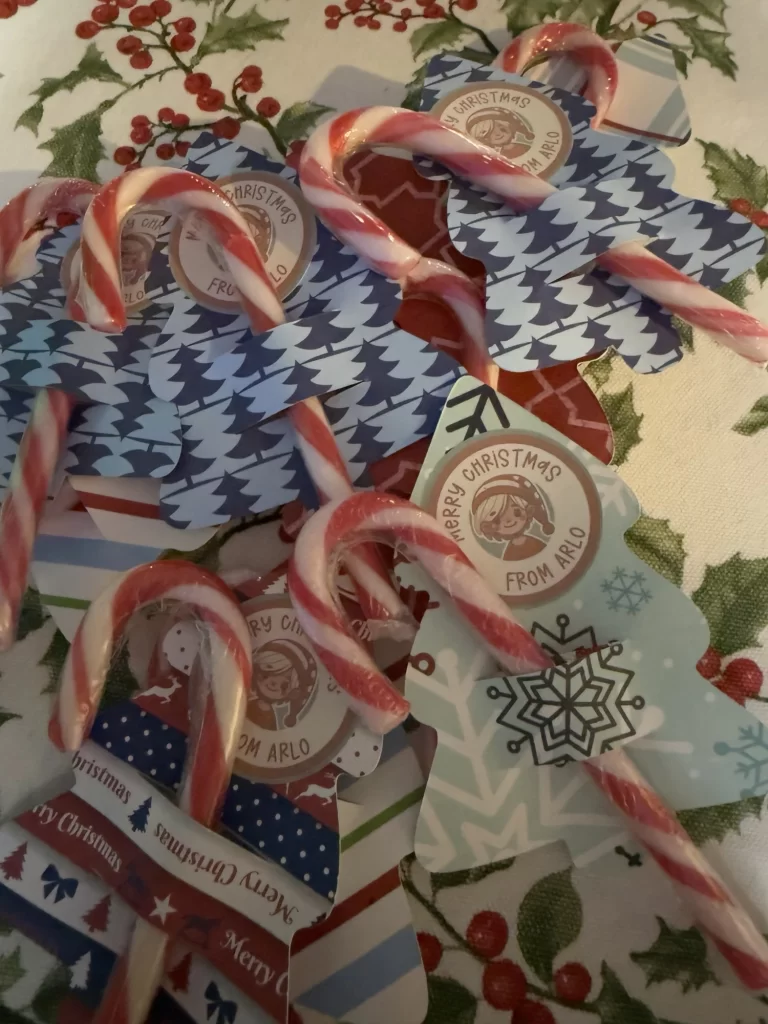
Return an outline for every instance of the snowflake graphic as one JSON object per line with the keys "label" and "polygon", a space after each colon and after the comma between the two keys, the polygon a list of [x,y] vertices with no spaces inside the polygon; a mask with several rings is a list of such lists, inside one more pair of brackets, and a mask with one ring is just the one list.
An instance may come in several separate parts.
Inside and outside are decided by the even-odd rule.
{"label": "snowflake graphic", "polygon": [[752,726],[739,728],[740,742],[736,745],[731,745],[725,742],[719,742],[714,745],[714,752],[721,756],[736,754],[739,758],[735,772],[752,783],[741,791],[741,798],[768,794],[768,736],[762,723]]}
{"label": "snowflake graphic", "polygon": [[602,581],[601,588],[608,596],[607,607],[613,611],[624,611],[630,615],[636,615],[644,605],[651,600],[653,594],[645,587],[646,578],[642,572],[629,572],[625,569],[617,567],[610,578]]}
{"label": "snowflake graphic", "polygon": [[623,644],[613,643],[577,655],[575,659],[560,662],[552,668],[536,674],[502,678],[503,688],[491,684],[486,692],[491,699],[504,699],[507,703],[497,720],[499,724],[514,731],[518,736],[506,743],[510,752],[518,753],[529,743],[536,765],[562,764],[600,755],[620,741],[634,736],[636,731],[627,713],[629,709],[641,710],[645,703],[641,696],[628,697],[627,692],[635,673],[620,664],[624,649]]}

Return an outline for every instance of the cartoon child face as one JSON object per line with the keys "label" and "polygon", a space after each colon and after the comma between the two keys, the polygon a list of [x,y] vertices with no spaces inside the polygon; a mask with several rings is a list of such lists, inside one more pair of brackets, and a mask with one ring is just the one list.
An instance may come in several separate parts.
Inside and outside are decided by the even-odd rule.
{"label": "cartoon child face", "polygon": [[140,239],[127,235],[121,240],[121,265],[124,284],[131,285],[136,284],[147,269],[147,247]]}
{"label": "cartoon child face", "polygon": [[506,539],[514,537],[524,532],[530,519],[528,504],[518,499],[508,498],[496,520],[496,527],[499,537]]}
{"label": "cartoon child face", "polygon": [[253,684],[261,697],[270,702],[274,702],[287,699],[293,690],[297,689],[299,683],[297,671],[288,658],[274,654],[267,653],[256,656]]}
{"label": "cartoon child face", "polygon": [[470,134],[479,141],[492,148],[499,150],[508,145],[513,140],[514,134],[511,124],[499,118],[489,118],[474,125],[470,130]]}

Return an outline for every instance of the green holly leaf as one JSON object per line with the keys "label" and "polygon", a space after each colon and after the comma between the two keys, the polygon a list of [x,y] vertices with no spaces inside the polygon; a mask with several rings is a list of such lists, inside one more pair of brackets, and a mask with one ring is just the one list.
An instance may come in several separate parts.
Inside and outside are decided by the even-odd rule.
{"label": "green holly leaf", "polygon": [[747,283],[748,279],[748,271],[721,286],[717,291],[720,295],[732,302],[736,305],[743,309],[746,305],[746,300],[750,293]]}
{"label": "green holly leaf", "polygon": [[0,727],[10,720],[17,719],[21,717],[20,715],[6,711],[0,707]]}
{"label": "green holly leaf", "polygon": [[414,110],[419,110],[428,63],[424,63],[421,67],[417,68],[410,80],[407,84],[404,98],[401,102],[401,106],[407,109]]}
{"label": "green holly leaf", "polygon": [[433,893],[436,894],[443,889],[474,884],[495,873],[506,871],[514,864],[514,857],[469,869],[433,874],[431,880]]}
{"label": "green holly leaf", "polygon": [[697,16],[689,18],[672,19],[672,21],[693,45],[692,54],[692,59],[701,58],[705,60],[712,66],[728,77],[735,79],[737,68],[733,53],[727,45],[728,33],[724,31],[719,31],[702,28]]}
{"label": "green holly leaf", "polygon": [[566,22],[573,22],[590,26],[599,21],[604,26],[606,17],[609,23],[612,16],[619,5],[617,0],[568,0],[560,6],[558,20]]}
{"label": "green holly leaf", "polygon": [[0,956],[0,993],[5,992],[16,984],[28,972],[21,966],[20,947],[18,947],[11,953]]}
{"label": "green holly leaf", "polygon": [[680,342],[683,350],[692,352],[694,348],[693,341],[693,329],[691,325],[682,320],[676,316],[671,317],[673,325],[677,331]]}
{"label": "green holly leaf", "polygon": [[707,18],[725,27],[725,15],[726,5],[725,0],[664,0],[665,3],[672,7],[685,10],[695,15]]}
{"label": "green holly leaf", "polygon": [[269,40],[283,40],[282,32],[289,23],[289,19],[269,19],[261,15],[254,6],[249,12],[232,17],[224,13],[218,18],[209,23],[193,62],[193,66],[199,63],[203,57],[215,53],[224,53],[232,50],[249,51],[259,42]]}
{"label": "green holly leaf", "polygon": [[691,597],[709,623],[711,646],[726,658],[744,649],[760,646],[759,635],[768,623],[768,558],[746,559],[738,553],[721,564],[706,567],[702,583]]}
{"label": "green holly leaf", "polygon": [[41,144],[40,148],[49,150],[52,154],[52,160],[43,172],[45,176],[60,177],[76,177],[97,181],[97,168],[99,161],[105,157],[105,151],[101,139],[101,120],[104,112],[112,106],[114,101],[110,100],[81,116],[69,124],[54,130],[50,138]]}
{"label": "green holly leaf", "polygon": [[332,112],[334,108],[310,101],[300,101],[284,110],[275,126],[277,134],[286,145],[296,140],[305,138],[324,114]]}
{"label": "green holly leaf", "polygon": [[682,50],[677,47],[672,47],[673,51],[673,59],[676,69],[684,78],[688,78],[688,71],[690,64],[690,58],[686,51]]}
{"label": "green holly leaf", "polygon": [[602,987],[597,997],[592,1004],[596,1011],[602,1024],[659,1024],[657,1016],[642,1002],[630,996],[623,984],[613,970],[603,961],[601,968]]}
{"label": "green holly leaf", "polygon": [[36,135],[44,113],[44,102],[61,91],[72,91],[81,84],[88,81],[96,81],[123,85],[123,77],[112,68],[94,43],[89,44],[77,67],[64,76],[57,78],[44,78],[38,88],[33,91],[32,95],[38,97],[34,104],[22,112],[16,123],[16,127],[26,127]]}
{"label": "green holly leaf", "polygon": [[48,612],[41,602],[39,592],[33,587],[28,587],[23,600],[17,631],[17,641],[23,640],[31,633],[42,627],[50,617]]}
{"label": "green holly leaf", "polygon": [[540,878],[526,894],[520,905],[517,922],[517,938],[520,949],[527,963],[543,982],[549,983],[552,978],[554,958],[577,939],[581,931],[583,917],[581,899],[573,885],[571,875],[573,869],[569,868]]}
{"label": "green holly leaf", "polygon": [[615,352],[609,349],[604,355],[586,364],[580,373],[584,379],[593,381],[597,389],[603,388],[607,383],[612,373],[614,362]]}
{"label": "green holly leaf", "polygon": [[60,1001],[70,992],[70,984],[71,972],[66,966],[59,964],[52,969],[46,976],[31,1003],[31,1007],[38,1019],[45,1024],[56,1024]]}
{"label": "green holly leaf", "polygon": [[631,551],[660,574],[680,588],[682,582],[686,554],[683,534],[674,532],[670,527],[668,519],[655,519],[643,514],[625,534],[625,542]]}
{"label": "green holly leaf", "polygon": [[763,256],[756,266],[755,271],[757,275],[759,283],[762,285],[768,277],[768,253]]}
{"label": "green holly leaf", "polygon": [[757,208],[763,208],[768,202],[768,170],[748,155],[744,155],[735,149],[727,149],[713,142],[708,142],[697,139],[704,152],[704,166],[715,189],[716,197],[726,203],[733,199],[744,198]]}
{"label": "green holly leaf", "polygon": [[698,990],[708,983],[720,984],[709,963],[707,944],[698,928],[679,929],[669,926],[663,918],[657,916],[659,934],[654,942],[646,951],[630,953],[630,959],[643,970],[646,976],[646,986],[667,981],[679,982],[684,995],[691,989]]}
{"label": "green holly leaf", "polygon": [[422,25],[410,36],[410,42],[414,59],[431,50],[438,49],[451,49],[462,39],[473,32],[471,27],[449,18]]}
{"label": "green holly leaf", "polygon": [[511,35],[516,35],[530,28],[540,24],[547,17],[557,18],[560,0],[503,0],[501,7],[502,13],[506,15],[507,28]]}
{"label": "green holly leaf", "polygon": [[633,385],[629,384],[623,391],[613,393],[603,392],[600,396],[600,402],[613,432],[614,444],[614,450],[612,462],[612,466],[621,466],[627,459],[632,449],[640,443],[641,439],[639,428],[644,416],[636,413],[634,406],[634,397]]}
{"label": "green holly leaf", "polygon": [[38,664],[48,670],[48,683],[42,692],[46,694],[55,693],[58,688],[58,682],[61,672],[70,644],[64,635],[56,629],[46,650]]}
{"label": "green holly leaf", "polygon": [[677,812],[678,820],[697,846],[701,846],[709,840],[722,842],[729,833],[740,835],[742,822],[750,817],[760,819],[764,801],[763,796],[751,796],[736,802]]}
{"label": "green holly leaf", "polygon": [[764,396],[757,400],[747,414],[738,421],[733,427],[733,431],[746,436],[752,436],[764,429],[768,428],[768,396]]}
{"label": "green holly leaf", "polygon": [[477,998],[461,983],[451,978],[440,977],[430,974],[427,978],[429,999],[428,1012],[423,1024],[474,1024],[477,1008]]}

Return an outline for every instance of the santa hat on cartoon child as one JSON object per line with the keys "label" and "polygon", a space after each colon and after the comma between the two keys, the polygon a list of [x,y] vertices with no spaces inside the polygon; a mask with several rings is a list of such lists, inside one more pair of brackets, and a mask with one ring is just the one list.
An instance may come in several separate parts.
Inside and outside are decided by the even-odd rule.
{"label": "santa hat on cartoon child", "polygon": [[514,474],[496,476],[481,486],[475,494],[472,504],[472,514],[475,515],[482,504],[488,499],[498,495],[517,497],[525,501],[530,510],[531,518],[537,521],[543,533],[548,536],[554,533],[555,527],[551,520],[549,512],[541,493],[534,483],[522,475]]}

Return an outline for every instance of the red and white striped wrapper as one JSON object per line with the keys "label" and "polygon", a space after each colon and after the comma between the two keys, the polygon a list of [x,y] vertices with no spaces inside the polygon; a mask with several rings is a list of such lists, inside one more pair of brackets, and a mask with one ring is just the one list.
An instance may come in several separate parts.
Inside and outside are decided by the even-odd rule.
{"label": "red and white striped wrapper", "polygon": [[[410,709],[407,701],[392,687],[354,637],[331,592],[334,562],[341,550],[362,537],[392,535],[450,596],[457,610],[478,635],[490,653],[512,674],[550,667],[550,659],[527,630],[516,621],[503,601],[477,572],[458,546],[429,514],[404,499],[378,493],[366,493],[326,507],[304,526],[297,540],[287,579],[294,609],[320,660],[349,696],[351,706],[373,730],[386,732],[404,719]],[[638,840],[645,846],[692,909],[699,924],[708,933],[744,984],[756,989],[768,985],[768,945],[739,902],[705,860],[670,809],[646,783],[622,748],[584,763],[585,770],[624,817]]]}
{"label": "red and white striped wrapper", "polygon": [[[191,563],[170,560],[152,563],[131,570],[94,601],[80,624],[64,666],[58,697],[49,728],[51,738],[61,749],[77,750],[90,730],[112,657],[133,613],[155,602],[181,602],[206,626],[208,643],[200,675],[203,693],[190,693],[192,726],[183,778],[179,793],[179,806],[196,821],[207,826],[215,820],[226,793],[245,715],[252,674],[251,641],[248,625],[232,592],[218,577]],[[170,944],[166,933],[138,918],[128,949],[119,959],[110,978],[103,1001],[94,1018],[94,1024],[143,1024],[163,976]]]}
{"label": "red and white striped wrapper", "polygon": [[66,213],[79,217],[84,213],[93,197],[99,191],[99,186],[91,182],[73,178],[43,178],[14,197],[0,210],[0,289],[31,276],[37,271],[38,265],[35,254],[44,236],[43,226],[59,214]]}
{"label": "red and white striped wrapper", "polygon": [[513,673],[549,666],[550,660],[527,631],[516,620],[502,599],[493,593],[455,541],[445,533],[434,518],[414,504],[396,496],[375,492],[362,492],[342,501],[328,504],[307,521],[298,536],[288,572],[289,589],[294,609],[319,658],[348,695],[350,704],[372,731],[386,733],[405,719],[411,706],[377,667],[351,630],[350,625],[330,587],[336,559],[360,540],[393,538],[449,593],[462,616],[488,642],[500,663]]}
{"label": "red and white striped wrapper", "polygon": [[[496,195],[514,210],[534,209],[555,192],[556,187],[509,161],[496,151],[425,114],[392,107],[373,107],[353,110],[319,126],[310,137],[302,153],[300,171],[302,189],[326,226],[383,275],[396,278],[402,271],[421,273],[424,279],[445,270],[445,265],[413,262],[413,251],[356,197],[342,175],[346,158],[363,147],[388,145],[433,158],[452,171]],[[761,366],[768,360],[768,327],[739,307],[680,272],[638,244],[625,243],[597,257],[597,264],[614,273],[685,321],[710,333],[714,339]],[[466,331],[474,330],[475,359],[480,364],[483,351],[488,359],[483,328],[484,314],[480,305],[464,321]]]}
{"label": "red and white striped wrapper", "polygon": [[523,74],[530,63],[538,58],[560,54],[568,57],[587,71],[587,81],[583,94],[597,109],[591,123],[593,128],[598,128],[605,118],[616,93],[618,85],[618,66],[612,47],[598,35],[582,25],[574,23],[553,22],[530,28],[517,36],[499,54],[493,63],[505,71]]}

